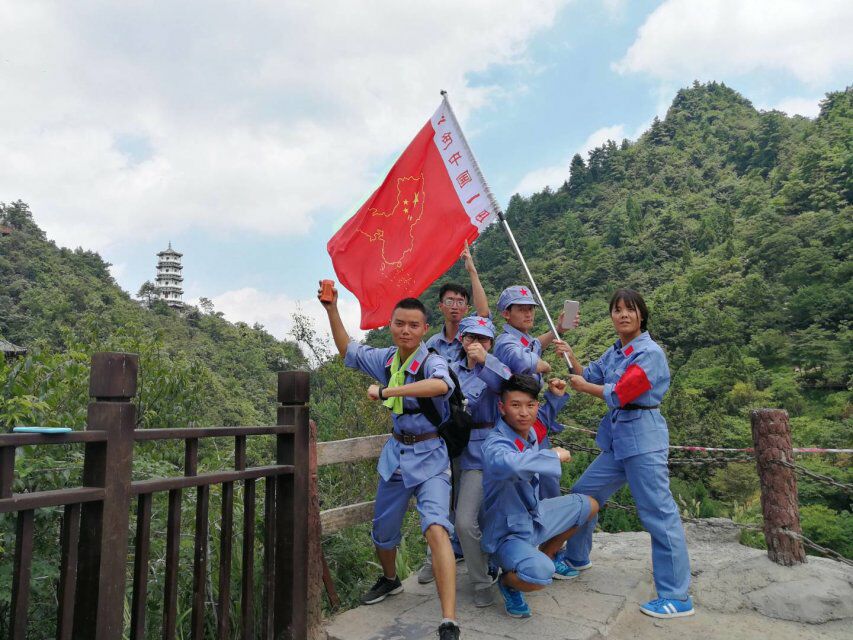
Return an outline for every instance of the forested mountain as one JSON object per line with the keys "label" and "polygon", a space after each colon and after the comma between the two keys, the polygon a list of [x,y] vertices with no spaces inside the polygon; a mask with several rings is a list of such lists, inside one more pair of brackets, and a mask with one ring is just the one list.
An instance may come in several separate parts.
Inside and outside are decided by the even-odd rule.
{"label": "forested mountain", "polygon": [[[723,84],[697,84],[679,91],[666,115],[636,141],[609,142],[590,152],[588,158],[573,157],[564,185],[528,197],[513,196],[506,214],[551,311],[558,312],[565,298],[581,300],[582,327],[567,337],[585,361],[600,354],[615,339],[605,305],[613,290],[625,285],[645,294],[651,310],[650,332],[667,348],[674,380],[665,411],[676,437],[696,443],[742,445],[748,441],[748,409],[758,406],[784,407],[794,418],[795,439],[804,444],[853,445],[851,422],[853,263],[853,89],[827,95],[815,120],[756,110],[750,102]],[[493,225],[476,243],[475,260],[491,302],[507,284],[523,282],[524,276],[501,227]],[[438,286],[448,278],[465,282],[465,272],[458,267],[424,293],[423,301],[435,309]]]}
{"label": "forested mountain", "polygon": [[[141,354],[140,426],[273,424],[275,372],[305,362],[296,344],[278,341],[261,327],[228,322],[216,311],[204,312],[192,307],[182,314],[157,301],[149,309],[135,301],[115,283],[104,260],[91,250],[58,248],[38,227],[25,203],[0,204],[0,225],[11,227],[10,235],[0,238],[0,337],[28,348],[31,354],[21,374],[7,377],[1,370],[13,364],[0,365],[0,424],[58,424],[81,427],[85,418],[87,365],[91,352],[103,350],[133,351]],[[71,389],[77,392],[75,403],[60,399]]]}

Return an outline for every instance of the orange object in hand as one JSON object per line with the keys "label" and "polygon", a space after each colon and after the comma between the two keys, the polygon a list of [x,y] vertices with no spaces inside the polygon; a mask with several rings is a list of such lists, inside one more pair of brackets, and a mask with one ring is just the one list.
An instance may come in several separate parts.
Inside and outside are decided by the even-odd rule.
{"label": "orange object in hand", "polygon": [[335,282],[332,280],[325,279],[321,281],[321,293],[320,298],[321,302],[332,302],[333,298],[333,289]]}

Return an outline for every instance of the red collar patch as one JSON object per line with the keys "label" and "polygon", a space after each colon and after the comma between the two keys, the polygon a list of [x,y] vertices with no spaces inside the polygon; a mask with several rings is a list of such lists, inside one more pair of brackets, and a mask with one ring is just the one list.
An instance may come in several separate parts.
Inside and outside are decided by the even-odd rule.
{"label": "red collar patch", "polygon": [[394,354],[392,354],[387,361],[385,365],[386,367],[391,366],[392,363],[394,358]]}
{"label": "red collar patch", "polygon": [[416,371],[419,369],[421,363],[417,360],[413,360],[411,365],[409,370]]}
{"label": "red collar patch", "polygon": [[630,356],[632,352],[633,354],[634,349],[633,344],[623,351],[623,352],[625,356]]}
{"label": "red collar patch", "polygon": [[547,428],[541,420],[537,419],[533,426],[535,432],[537,437],[537,441],[541,443],[547,434]]}
{"label": "red collar patch", "polygon": [[519,451],[523,451],[524,449],[524,445],[523,441],[519,438],[516,438],[514,442]]}
{"label": "red collar patch", "polygon": [[526,338],[522,336],[520,339],[521,344],[525,347],[529,346],[530,342]]}

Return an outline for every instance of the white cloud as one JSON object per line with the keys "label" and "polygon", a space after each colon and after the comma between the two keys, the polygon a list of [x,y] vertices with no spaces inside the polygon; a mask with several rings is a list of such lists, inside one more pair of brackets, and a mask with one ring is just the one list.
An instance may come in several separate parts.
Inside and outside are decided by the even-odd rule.
{"label": "white cloud", "polygon": [[[223,313],[225,318],[233,322],[241,321],[249,324],[260,323],[268,331],[278,339],[292,339],[289,333],[293,326],[293,314],[298,312],[309,317],[318,333],[326,339],[330,339],[330,335],[326,313],[316,298],[296,300],[284,294],[266,292],[253,288],[243,288],[224,292],[212,298],[215,310]],[[339,310],[345,326],[355,339],[362,339],[366,332],[359,329],[360,321],[360,308],[358,302],[351,296],[341,293],[339,301]],[[199,303],[195,299],[192,304]]]}
{"label": "white cloud", "polygon": [[[116,282],[120,282],[125,276],[127,272],[127,263],[118,263],[116,264],[110,264],[109,271],[111,275]],[[132,296],[136,291],[131,291]]]}
{"label": "white cloud", "polygon": [[528,195],[543,190],[547,185],[554,189],[562,185],[569,177],[569,170],[570,158],[557,164],[539,168],[525,174],[513,190],[513,193],[518,193],[524,195]]}
{"label": "white cloud", "polygon": [[665,0],[646,20],[624,57],[613,66],[620,73],[633,72],[647,73],[660,79],[682,83],[697,79],[718,79],[759,71],[783,71],[810,85],[816,85],[837,78],[847,79],[853,67],[853,4],[847,0],[816,0],[809,2],[797,0]]}
{"label": "white cloud", "polygon": [[799,115],[810,118],[814,118],[818,116],[820,112],[820,102],[824,96],[813,98],[792,97],[784,99],[773,105],[758,107],[765,110],[776,110],[781,111],[790,116]]}
{"label": "white cloud", "polygon": [[38,221],[59,244],[105,249],[122,240],[177,234],[191,227],[226,232],[237,228],[282,235],[306,233],[319,210],[349,210],[374,185],[376,168],[406,144],[439,102],[438,89],[449,89],[460,118],[499,95],[496,86],[468,85],[469,75],[496,65],[522,62],[528,41],[551,23],[564,0],[455,2],[450,0],[418,5],[381,0],[368,4],[330,1],[210,3],[193,0],[168,3],[32,2],[0,3],[0,40],[5,44],[0,66],[0,153],[0,201],[24,199],[38,212]]}
{"label": "white cloud", "polygon": [[[574,152],[561,162],[557,164],[536,169],[525,174],[512,192],[527,195],[540,191],[548,185],[553,189],[560,187],[569,177],[569,170],[571,159],[574,155]],[[608,140],[619,142],[626,137],[624,125],[619,124],[614,126],[603,127],[590,134],[584,143],[575,153],[579,153],[585,160],[589,151],[603,144]]]}
{"label": "white cloud", "polygon": [[602,0],[602,3],[608,15],[613,18],[623,18],[627,8],[628,0]]}

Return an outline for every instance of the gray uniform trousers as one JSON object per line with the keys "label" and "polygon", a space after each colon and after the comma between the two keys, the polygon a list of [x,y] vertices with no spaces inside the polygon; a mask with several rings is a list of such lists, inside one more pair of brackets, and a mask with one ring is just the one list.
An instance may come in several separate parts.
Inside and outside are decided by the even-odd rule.
{"label": "gray uniform trousers", "polygon": [[455,527],[458,538],[463,551],[470,580],[474,590],[486,589],[491,586],[492,581],[488,574],[488,556],[481,548],[481,539],[482,535],[479,523],[479,516],[483,498],[482,470],[462,470],[459,485],[455,514]]}

